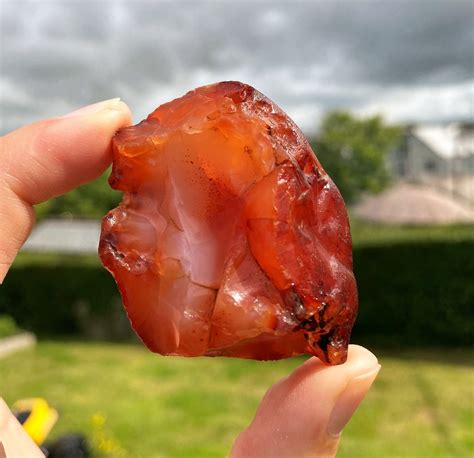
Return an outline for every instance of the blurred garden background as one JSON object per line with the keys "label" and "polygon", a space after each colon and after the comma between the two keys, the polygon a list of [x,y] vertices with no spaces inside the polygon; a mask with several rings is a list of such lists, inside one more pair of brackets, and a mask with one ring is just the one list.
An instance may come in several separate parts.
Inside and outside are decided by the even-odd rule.
{"label": "blurred garden background", "polygon": [[[76,2],[0,1],[0,130],[2,135],[30,121],[60,114],[94,101],[120,96],[129,104],[137,122],[156,106],[199,85],[230,79],[248,82],[274,100],[303,128],[322,164],[337,184],[349,206],[354,247],[354,263],[360,298],[360,310],[352,341],[366,346],[378,355],[383,368],[369,396],[345,431],[339,457],[469,457],[474,455],[474,371],[473,367],[474,293],[474,5],[473,1],[316,1]],[[107,185],[108,171],[96,181],[37,206],[38,225],[0,287],[0,395],[10,404],[21,398],[43,396],[61,415],[50,436],[54,438],[71,431],[85,433],[96,457],[218,457],[227,454],[236,435],[249,423],[262,396],[269,386],[301,364],[304,358],[265,363],[239,360],[165,358],[149,353],[131,333],[113,278],[101,267],[96,253],[101,217],[122,198]],[[14,353],[1,353],[2,342],[27,332],[37,337],[37,344]]]}

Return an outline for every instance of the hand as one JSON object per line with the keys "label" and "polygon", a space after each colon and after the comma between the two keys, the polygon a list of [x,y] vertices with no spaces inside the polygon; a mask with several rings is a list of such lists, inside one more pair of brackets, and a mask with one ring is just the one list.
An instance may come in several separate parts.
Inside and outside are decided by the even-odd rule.
{"label": "hand", "polygon": [[[35,218],[32,206],[66,192],[99,176],[111,162],[111,139],[116,130],[131,123],[131,116],[128,107],[117,99],[96,104],[62,117],[45,120],[22,128],[0,138],[0,285],[3,280],[18,251],[24,243],[32,228]],[[0,398],[0,457],[31,458],[43,455],[13,416],[4,402]]]}
{"label": "hand", "polygon": [[[0,140],[0,285],[19,250],[29,234],[34,223],[34,205],[66,192],[99,176],[111,162],[111,138],[116,130],[131,123],[129,107],[115,99],[87,107],[63,117],[46,120],[24,127],[7,135]],[[231,453],[232,458],[269,457],[334,457],[339,443],[340,433],[369,389],[380,368],[375,356],[363,347],[350,345],[348,361],[344,365],[327,367],[315,358],[309,359],[289,376],[272,387],[266,394],[251,425],[238,436]],[[0,401],[0,458],[4,456],[27,457],[42,456],[41,452],[29,438],[4,403]]]}

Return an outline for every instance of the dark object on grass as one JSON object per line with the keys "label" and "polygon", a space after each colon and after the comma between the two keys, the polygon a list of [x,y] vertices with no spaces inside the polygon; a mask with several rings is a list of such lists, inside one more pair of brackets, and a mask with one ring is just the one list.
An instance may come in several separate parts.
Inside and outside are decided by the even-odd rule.
{"label": "dark object on grass", "polygon": [[46,447],[48,451],[47,458],[88,458],[90,455],[90,448],[85,437],[79,434],[69,434],[62,437],[52,444]]}

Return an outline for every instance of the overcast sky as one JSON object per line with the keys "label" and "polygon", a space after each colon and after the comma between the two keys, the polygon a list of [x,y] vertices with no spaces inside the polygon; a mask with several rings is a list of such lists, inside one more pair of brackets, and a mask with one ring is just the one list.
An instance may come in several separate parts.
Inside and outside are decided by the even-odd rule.
{"label": "overcast sky", "polygon": [[197,86],[223,80],[238,80],[249,83],[274,100],[308,133],[314,132],[324,111],[340,107],[349,108],[360,114],[382,112],[391,121],[440,121],[473,119],[474,106],[474,2],[457,0],[369,1],[169,1],[31,1],[0,1],[0,131],[4,133],[32,120],[64,113],[86,104],[118,96],[130,105],[137,122],[161,103],[176,97]]}

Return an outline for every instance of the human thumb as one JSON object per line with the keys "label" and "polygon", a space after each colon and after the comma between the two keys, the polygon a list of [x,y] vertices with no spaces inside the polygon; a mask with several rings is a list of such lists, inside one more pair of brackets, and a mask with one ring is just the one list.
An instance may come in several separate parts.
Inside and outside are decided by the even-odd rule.
{"label": "human thumb", "polygon": [[309,359],[289,376],[276,383],[265,395],[250,426],[240,434],[235,443],[231,453],[231,458],[272,457],[334,457],[338,449],[340,434],[369,390],[380,369],[377,358],[365,348],[352,344],[349,348],[347,363],[337,366],[325,366],[316,358]]}
{"label": "human thumb", "polygon": [[105,170],[112,160],[111,140],[117,129],[131,124],[131,113],[126,104],[116,98],[91,105],[64,116],[47,119],[23,127],[0,138],[0,285],[17,253],[30,233],[35,217],[32,206],[64,193],[96,178]]}

